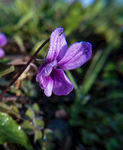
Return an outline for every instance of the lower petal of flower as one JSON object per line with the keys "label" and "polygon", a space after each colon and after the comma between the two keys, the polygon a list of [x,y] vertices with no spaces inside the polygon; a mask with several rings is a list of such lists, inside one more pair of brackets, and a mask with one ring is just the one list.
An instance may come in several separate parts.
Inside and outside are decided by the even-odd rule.
{"label": "lower petal of flower", "polygon": [[41,71],[41,74],[44,76],[49,76],[51,73],[53,69],[53,67],[57,65],[57,61],[55,60],[47,64],[45,64]]}
{"label": "lower petal of flower", "polygon": [[59,69],[54,69],[52,73],[53,77],[53,93],[60,96],[61,95],[68,95],[73,89],[73,85],[70,81],[65,74],[63,70]]}
{"label": "lower petal of flower", "polygon": [[1,48],[0,49],[0,58],[3,58],[5,54],[4,50]]}
{"label": "lower petal of flower", "polygon": [[49,97],[50,96],[52,95],[53,85],[53,81],[51,77],[49,75],[48,82],[48,83],[45,89],[44,90],[45,95]]}
{"label": "lower petal of flower", "polygon": [[44,90],[45,95],[49,97],[50,95],[51,97],[53,86],[53,81],[50,75],[48,76],[44,76],[47,75],[45,71],[44,73],[44,70],[47,69],[46,64],[44,64],[39,68],[38,73],[36,77],[36,81],[39,82],[40,86],[40,88]]}
{"label": "lower petal of flower", "polygon": [[39,82],[40,82],[42,74],[42,70],[45,65],[44,64],[40,66],[38,70],[37,76],[36,77],[36,81]]}
{"label": "lower petal of flower", "polygon": [[7,42],[7,40],[6,36],[2,33],[0,33],[0,47],[5,46]]}

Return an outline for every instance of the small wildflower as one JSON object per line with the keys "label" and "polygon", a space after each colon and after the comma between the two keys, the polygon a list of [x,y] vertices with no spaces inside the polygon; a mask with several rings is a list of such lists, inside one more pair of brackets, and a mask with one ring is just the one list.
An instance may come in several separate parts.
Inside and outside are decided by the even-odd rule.
{"label": "small wildflower", "polygon": [[73,89],[73,85],[65,74],[63,70],[71,70],[79,67],[89,60],[92,54],[92,45],[88,42],[83,42],[85,41],[79,42],[77,42],[73,44],[68,48],[64,33],[63,32],[63,28],[59,27],[60,28],[56,28],[52,33],[50,37],[50,43],[48,52],[46,57],[45,62],[43,65],[41,65],[39,69],[36,77],[36,81],[39,82],[41,89],[43,89],[46,96],[50,96],[52,95],[52,91],[55,95],[66,95],[70,93]]}
{"label": "small wildflower", "polygon": [[6,36],[2,33],[0,33],[0,54],[0,58],[3,58],[5,54],[4,50],[1,48],[2,47],[6,45],[7,41],[7,40]]}

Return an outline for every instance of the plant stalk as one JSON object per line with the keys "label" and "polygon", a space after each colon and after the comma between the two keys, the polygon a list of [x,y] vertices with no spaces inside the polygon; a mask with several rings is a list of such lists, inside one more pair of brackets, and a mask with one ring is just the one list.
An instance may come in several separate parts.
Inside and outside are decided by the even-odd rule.
{"label": "plant stalk", "polygon": [[4,95],[10,88],[17,80],[23,73],[25,70],[33,60],[40,51],[49,41],[49,39],[48,39],[45,41],[44,42],[37,50],[31,57],[30,59],[22,70],[15,78],[7,87],[5,90],[4,89],[0,95],[0,101],[1,101]]}

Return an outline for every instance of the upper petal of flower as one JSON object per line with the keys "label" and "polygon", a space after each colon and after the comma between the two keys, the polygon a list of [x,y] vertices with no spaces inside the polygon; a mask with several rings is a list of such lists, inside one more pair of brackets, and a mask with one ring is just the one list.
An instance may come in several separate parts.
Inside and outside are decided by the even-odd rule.
{"label": "upper petal of flower", "polygon": [[5,53],[3,49],[1,47],[0,49],[0,58],[4,57]]}
{"label": "upper petal of flower", "polygon": [[6,36],[2,33],[0,33],[0,47],[4,46],[5,44],[6,46],[7,40]]}
{"label": "upper petal of flower", "polygon": [[[53,61],[53,60],[57,59],[57,56],[59,61],[63,56],[67,48],[67,44],[64,33],[63,32],[63,28],[59,27],[60,28],[56,28],[52,33],[50,37],[50,43],[48,52],[46,57],[46,61],[49,62]],[[61,52],[59,55],[60,50]]]}
{"label": "upper petal of flower", "polygon": [[77,42],[73,44],[68,48],[68,49],[64,56],[58,63],[58,65],[59,65],[61,69],[68,70],[74,69],[79,67],[89,60],[92,54],[92,47],[91,43],[87,42]]}
{"label": "upper petal of flower", "polygon": [[68,47],[67,44],[66,37],[65,39],[65,35],[66,34],[62,33],[58,40],[58,44],[59,54],[57,58],[57,61],[60,61],[62,59],[66,52]]}
{"label": "upper petal of flower", "polygon": [[53,80],[53,93],[60,96],[61,95],[66,95],[70,93],[73,89],[73,85],[70,81],[65,74],[63,70],[59,69],[54,69],[52,73],[53,73],[53,78],[52,76]]}

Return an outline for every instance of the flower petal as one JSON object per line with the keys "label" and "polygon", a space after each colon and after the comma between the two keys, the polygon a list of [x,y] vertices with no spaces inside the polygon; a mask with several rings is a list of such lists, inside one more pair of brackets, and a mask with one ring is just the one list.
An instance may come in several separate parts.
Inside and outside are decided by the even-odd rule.
{"label": "flower petal", "polygon": [[40,66],[38,70],[38,72],[36,76],[36,81],[39,82],[40,82],[42,74],[42,70],[45,66],[45,64],[44,64]]}
{"label": "flower petal", "polygon": [[57,65],[57,61],[55,60],[53,61],[52,62],[45,65],[46,66],[42,68],[42,75],[45,76],[49,76],[51,73],[53,69],[53,67]]}
{"label": "flower petal", "polygon": [[53,69],[53,67],[57,65],[57,61],[55,60],[50,63],[46,64],[46,63],[40,66],[40,69],[39,67],[38,72],[36,77],[36,81],[38,82],[42,79],[40,79],[42,75],[43,76],[46,77],[50,75]]}
{"label": "flower petal", "polygon": [[56,95],[60,95],[58,96],[62,95],[66,95],[70,93],[73,89],[73,85],[67,77],[63,71],[64,70],[58,69],[54,69],[53,72],[53,93]]}
{"label": "flower petal", "polygon": [[50,76],[44,76],[42,73],[43,68],[44,69],[46,65],[44,64],[41,66],[40,67],[37,74],[36,79],[37,82],[39,82],[41,89],[45,89],[47,87],[48,81],[48,77]]}
{"label": "flower petal", "polygon": [[[65,50],[67,49],[67,45],[64,33],[61,32],[63,32],[63,28],[59,27],[60,28],[56,28],[52,33],[50,37],[50,43],[48,52],[46,58],[46,62],[50,62],[58,58],[57,57],[59,54],[59,57],[58,59],[60,59],[62,55],[63,55]],[[59,53],[60,52],[61,49],[63,52],[61,52],[60,56]]]}
{"label": "flower petal", "polygon": [[49,79],[49,76],[47,77],[41,75],[38,81],[37,79],[37,82],[39,82],[40,86],[41,89],[45,89],[47,87]]}
{"label": "flower petal", "polygon": [[7,41],[7,40],[6,36],[2,33],[0,33],[0,45],[1,47],[5,45],[6,45]]}
{"label": "flower petal", "polygon": [[73,44],[72,44],[68,49],[64,56],[58,63],[58,64],[60,67],[61,68],[65,70],[69,70],[74,69],[79,67],[89,60],[92,54],[92,47],[91,43],[87,42],[77,42]]}
{"label": "flower petal", "polygon": [[46,67],[43,67],[46,65],[42,65],[39,69],[36,77],[36,81],[39,82],[40,86],[41,89],[44,90],[45,95],[47,96],[51,96],[53,87],[53,81],[51,77],[49,76],[45,76],[42,74],[42,70]]}
{"label": "flower petal", "polygon": [[[50,68],[48,63],[48,67],[46,64],[44,64],[41,66],[40,67],[37,74],[36,79],[37,82],[39,82],[41,90],[42,89],[43,89],[46,96],[51,96],[53,87],[53,81],[51,77],[50,78],[50,74],[52,70],[52,65]],[[51,66],[51,63],[50,64]]]}
{"label": "flower petal", "polygon": [[58,47],[57,47],[60,51],[59,50],[59,54],[57,58],[57,61],[60,61],[63,57],[65,54],[67,50],[67,42],[65,36],[65,35],[66,34],[62,33],[58,40]]}
{"label": "flower petal", "polygon": [[5,54],[4,50],[1,48],[0,49],[0,58],[3,58]]}
{"label": "flower petal", "polygon": [[49,75],[48,82],[48,83],[45,89],[44,90],[45,95],[49,97],[50,96],[52,95],[53,85],[53,81],[51,77]]}

